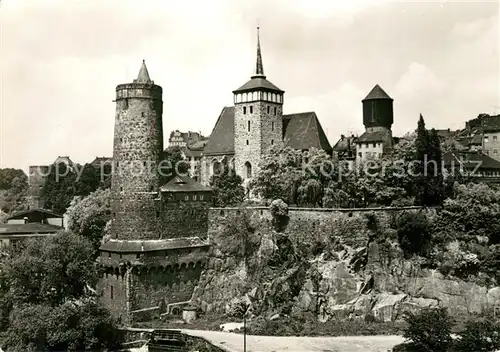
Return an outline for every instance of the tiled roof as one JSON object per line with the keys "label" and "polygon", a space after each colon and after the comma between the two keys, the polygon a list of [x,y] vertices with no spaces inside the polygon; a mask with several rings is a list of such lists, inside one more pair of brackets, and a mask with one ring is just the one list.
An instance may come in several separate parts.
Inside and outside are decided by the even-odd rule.
{"label": "tiled roof", "polygon": [[101,245],[100,250],[115,252],[141,252],[183,248],[204,247],[209,245],[208,241],[197,237],[177,238],[155,240],[123,240],[111,239]]}
{"label": "tiled roof", "polygon": [[262,89],[274,91],[274,92],[285,93],[275,85],[269,81],[264,77],[260,76],[254,76],[247,82],[242,86],[234,91],[232,93],[243,92],[258,89]]}
{"label": "tiled roof", "polygon": [[216,123],[212,132],[209,140],[204,149],[204,154],[230,154],[234,153],[234,107],[224,107]]}
{"label": "tiled roof", "polygon": [[363,100],[370,100],[383,99],[387,99],[394,100],[377,84]]}
{"label": "tiled roof", "polygon": [[382,142],[387,140],[388,135],[390,135],[390,131],[377,131],[373,132],[365,132],[357,139],[356,143],[365,143]]}
{"label": "tiled roof", "polygon": [[353,136],[347,137],[342,136],[337,142],[332,149],[337,152],[343,152],[348,151],[350,144],[351,149],[355,149],[354,143],[355,144],[357,139],[358,138]]}
{"label": "tiled roof", "polygon": [[39,208],[33,208],[28,210],[20,212],[15,213],[8,217],[6,220],[15,219],[23,219],[26,215],[34,213],[40,213],[48,215],[46,216],[48,217],[63,218],[63,215],[58,214],[51,211]]}
{"label": "tiled roof", "polygon": [[[329,153],[331,152],[332,148],[314,111],[302,113],[283,115],[283,121],[284,139],[288,146],[296,149],[303,150],[313,148],[322,149]],[[234,154],[234,107],[225,107],[218,119],[210,137],[209,141],[205,147],[203,154],[207,155],[224,154]]]}
{"label": "tiled roof", "polygon": [[444,166],[451,166],[452,162],[458,167],[461,163],[464,168],[469,169],[476,169],[479,163],[479,170],[485,170],[483,169],[494,170],[500,170],[500,162],[492,158],[487,155],[480,153],[475,153],[471,152],[467,153],[462,153],[454,151],[449,151],[443,155]]}
{"label": "tiled roof", "polygon": [[307,112],[303,113],[299,113],[295,114],[283,115],[283,120],[284,140],[287,145],[298,150],[306,150],[312,148],[321,149],[330,154],[332,150],[331,146],[324,132],[315,112]]}
{"label": "tiled roof", "polygon": [[58,226],[46,224],[38,223],[27,223],[25,224],[0,224],[0,235],[5,234],[13,235],[16,234],[40,234],[55,233],[62,230],[63,228]]}
{"label": "tiled roof", "polygon": [[187,176],[176,176],[171,180],[164,185],[160,187],[160,192],[185,192],[204,191],[208,192],[213,190],[212,189],[203,185],[199,183]]}

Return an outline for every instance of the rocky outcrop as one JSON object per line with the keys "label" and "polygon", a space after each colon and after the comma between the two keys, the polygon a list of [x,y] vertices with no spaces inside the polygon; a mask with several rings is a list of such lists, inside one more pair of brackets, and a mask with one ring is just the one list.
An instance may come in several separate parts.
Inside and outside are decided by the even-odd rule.
{"label": "rocky outcrop", "polygon": [[477,313],[500,305],[500,287],[488,288],[456,278],[445,277],[436,270],[426,268],[418,259],[405,259],[396,241],[371,239],[363,246],[352,247],[350,242],[334,241],[335,245],[325,247],[318,253],[304,257],[304,247],[311,246],[311,238],[300,242],[286,234],[270,230],[264,234],[256,234],[259,238],[255,251],[246,260],[224,251],[224,238],[217,238],[207,269],[203,275],[192,299],[206,312],[220,312],[230,314],[234,307],[244,300],[249,305],[251,314],[268,317],[278,314],[315,313],[320,321],[332,319],[373,319],[386,322],[400,320],[404,311],[415,311],[425,307],[447,306],[451,314]]}

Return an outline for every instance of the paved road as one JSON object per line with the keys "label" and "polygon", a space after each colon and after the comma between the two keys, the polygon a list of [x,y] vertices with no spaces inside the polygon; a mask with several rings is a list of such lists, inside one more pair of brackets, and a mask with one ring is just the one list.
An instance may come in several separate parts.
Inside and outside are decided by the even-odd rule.
{"label": "paved road", "polygon": [[[386,352],[394,347],[394,346],[403,342],[403,338],[399,336],[379,336],[327,337],[284,337],[262,336],[247,336],[247,352],[361,352]],[[184,332],[191,335],[205,338],[215,345],[225,349],[229,352],[243,352],[243,335],[225,332],[194,330],[181,330]]]}

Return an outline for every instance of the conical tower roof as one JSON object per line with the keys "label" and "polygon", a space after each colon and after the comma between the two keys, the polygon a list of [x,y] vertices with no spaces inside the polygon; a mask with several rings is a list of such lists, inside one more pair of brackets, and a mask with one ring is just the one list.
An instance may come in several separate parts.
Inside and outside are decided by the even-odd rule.
{"label": "conical tower roof", "polygon": [[143,60],[139,73],[136,80],[135,79],[134,83],[152,83],[152,81],[150,78],[145,62],[145,60]]}
{"label": "conical tower roof", "polygon": [[385,99],[394,100],[377,84],[363,100],[363,101],[368,100],[376,100]]}

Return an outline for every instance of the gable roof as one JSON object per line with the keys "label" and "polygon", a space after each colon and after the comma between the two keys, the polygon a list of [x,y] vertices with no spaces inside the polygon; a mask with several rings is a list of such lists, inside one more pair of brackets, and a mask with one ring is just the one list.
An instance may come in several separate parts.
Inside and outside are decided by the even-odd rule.
{"label": "gable roof", "polygon": [[[301,113],[283,115],[283,138],[287,145],[295,149],[304,150],[315,148],[325,150],[328,154],[333,150],[315,112],[305,112]],[[230,154],[234,154],[234,107],[224,107],[216,123],[209,140],[203,152],[204,155]]]}
{"label": "gable roof", "polygon": [[325,150],[327,153],[331,153],[332,149],[330,144],[319,121],[315,112],[307,112],[302,113],[283,115],[283,126],[284,136],[283,138],[286,144],[291,147],[298,150],[306,150],[312,148]]}
{"label": "gable roof", "polygon": [[374,100],[383,99],[394,100],[377,84],[363,100],[363,101],[368,100]]}
{"label": "gable roof", "polygon": [[212,189],[197,182],[191,178],[187,176],[176,176],[171,180],[164,185],[160,187],[160,192],[191,192],[200,191],[207,192],[212,191]]}
{"label": "gable roof", "polygon": [[234,154],[234,107],[224,107],[218,119],[210,136],[210,138],[204,149],[204,154]]}
{"label": "gable roof", "polygon": [[357,138],[356,143],[365,143],[382,142],[386,141],[390,135],[390,133],[387,129],[387,131],[383,131],[365,132],[359,137]]}
{"label": "gable roof", "polygon": [[34,213],[40,213],[46,215],[47,215],[47,217],[59,218],[63,218],[63,215],[58,214],[51,211],[39,208],[33,208],[26,211],[23,211],[15,213],[8,217],[6,220],[17,219],[23,219],[26,215]]}

